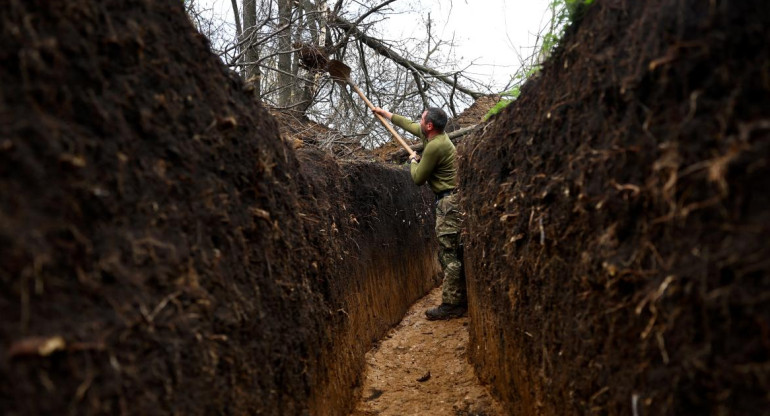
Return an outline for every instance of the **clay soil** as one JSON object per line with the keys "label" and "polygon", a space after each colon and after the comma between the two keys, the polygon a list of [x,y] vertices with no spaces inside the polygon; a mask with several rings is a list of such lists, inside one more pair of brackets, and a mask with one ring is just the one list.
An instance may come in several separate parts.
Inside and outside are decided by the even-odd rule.
{"label": "clay soil", "polygon": [[481,385],[474,373],[467,356],[469,319],[466,317],[448,321],[427,321],[424,311],[440,303],[441,289],[437,288],[414,304],[399,325],[392,329],[366,356],[367,365],[361,398],[351,416],[390,415],[460,415],[494,416],[503,415],[502,408],[490,395],[486,387]]}

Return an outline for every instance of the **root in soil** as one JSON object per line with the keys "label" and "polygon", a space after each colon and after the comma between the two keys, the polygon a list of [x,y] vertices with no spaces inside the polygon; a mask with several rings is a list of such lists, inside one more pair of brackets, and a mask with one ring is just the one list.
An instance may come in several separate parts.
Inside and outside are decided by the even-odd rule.
{"label": "root in soil", "polygon": [[595,2],[580,24],[574,26],[540,74],[524,86],[520,98],[492,120],[481,139],[465,143],[460,150],[461,207],[467,212],[466,261],[472,323],[470,352],[482,378],[491,382],[511,414],[643,414],[647,415],[762,414],[769,408],[770,374],[770,278],[770,198],[767,189],[770,148],[770,9],[765,1],[623,0]]}

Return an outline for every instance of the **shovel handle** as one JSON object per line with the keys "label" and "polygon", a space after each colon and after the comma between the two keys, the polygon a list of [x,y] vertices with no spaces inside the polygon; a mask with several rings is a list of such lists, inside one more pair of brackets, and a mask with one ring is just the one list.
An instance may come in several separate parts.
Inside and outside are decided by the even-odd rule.
{"label": "shovel handle", "polygon": [[[417,157],[416,153],[412,150],[404,140],[382,116],[376,113],[375,115],[385,127],[393,136],[402,147],[407,151],[410,156]],[[352,87],[359,95],[365,102],[370,109],[374,110],[373,104],[368,100],[362,92],[356,85],[349,81],[349,83]]]}

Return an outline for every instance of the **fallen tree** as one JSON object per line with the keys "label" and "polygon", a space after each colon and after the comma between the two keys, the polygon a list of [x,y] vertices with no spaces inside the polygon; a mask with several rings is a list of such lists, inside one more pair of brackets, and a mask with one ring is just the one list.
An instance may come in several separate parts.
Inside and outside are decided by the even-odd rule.
{"label": "fallen tree", "polygon": [[418,72],[419,74],[428,75],[434,78],[471,97],[477,99],[487,94],[467,88],[459,84],[452,74],[443,73],[411,60],[405,58],[378,39],[372,37],[361,31],[356,24],[350,22],[339,16],[332,16],[332,25],[343,30],[345,32],[371,48],[376,52],[408,70]]}

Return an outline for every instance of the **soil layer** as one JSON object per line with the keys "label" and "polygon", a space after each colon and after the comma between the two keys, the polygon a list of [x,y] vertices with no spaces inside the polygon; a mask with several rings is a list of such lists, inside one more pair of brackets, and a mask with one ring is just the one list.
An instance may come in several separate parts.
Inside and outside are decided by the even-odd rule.
{"label": "soil layer", "polygon": [[467,212],[466,257],[471,323],[471,356],[482,378],[492,384],[510,414],[704,415],[709,414],[767,414],[770,383],[770,244],[770,199],[766,180],[770,172],[770,9],[764,1],[622,0],[594,2],[537,77],[526,84],[519,99],[495,118],[480,138],[466,141],[460,150],[461,206]]}
{"label": "soil layer", "polygon": [[351,410],[366,351],[436,280],[431,194],[414,186],[406,171],[373,164],[339,164],[321,154],[298,157],[279,137],[277,125],[238,78],[225,69],[187,19],[181,2],[173,0],[41,1],[12,0],[0,9],[0,126],[0,386],[0,406],[5,414],[346,414]]}
{"label": "soil layer", "polygon": [[307,241],[320,251],[321,259],[310,261],[311,270],[318,270],[320,286],[315,291],[322,294],[329,308],[320,318],[324,320],[327,335],[318,368],[320,376],[314,382],[310,408],[320,415],[350,411],[362,380],[365,365],[364,356],[374,343],[399,322],[410,305],[438,283],[440,269],[436,255],[437,243],[434,236],[433,194],[426,188],[415,188],[407,171],[369,162],[338,163],[325,152],[307,148],[300,152],[301,171],[308,184],[300,190],[300,200],[313,209],[299,213],[307,226]]}

